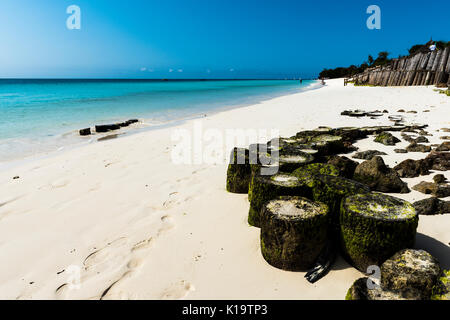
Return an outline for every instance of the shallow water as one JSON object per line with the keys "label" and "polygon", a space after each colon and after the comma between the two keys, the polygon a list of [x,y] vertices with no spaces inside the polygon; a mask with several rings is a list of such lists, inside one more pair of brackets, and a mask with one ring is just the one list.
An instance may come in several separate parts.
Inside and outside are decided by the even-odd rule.
{"label": "shallow water", "polygon": [[96,124],[109,123],[134,118],[144,119],[144,126],[160,125],[206,113],[215,112],[225,108],[252,104],[278,96],[312,88],[318,82],[305,80],[302,84],[293,80],[241,80],[201,81],[162,81],[122,80],[0,80],[0,162],[21,158],[39,153],[53,151],[83,141],[77,132],[79,128],[92,127]]}

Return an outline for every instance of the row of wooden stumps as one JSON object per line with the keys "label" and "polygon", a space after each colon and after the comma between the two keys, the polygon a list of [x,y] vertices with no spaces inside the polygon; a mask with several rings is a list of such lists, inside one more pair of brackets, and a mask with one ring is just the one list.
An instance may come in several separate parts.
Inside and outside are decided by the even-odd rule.
{"label": "row of wooden stumps", "polygon": [[351,179],[353,177],[344,169],[327,162],[335,155],[351,150],[353,141],[385,131],[401,131],[405,126],[387,127],[342,128],[320,128],[315,130],[299,132],[296,136],[271,140],[266,144],[251,145],[249,149],[235,148],[231,154],[227,175],[227,191],[235,193],[248,193],[250,205],[248,220],[250,225],[261,228],[260,237],[261,251],[264,258],[270,265],[284,270],[297,271],[308,271],[305,277],[312,283],[324,276],[332,265],[337,251],[352,265],[365,273],[370,265],[380,265],[400,249],[413,247],[419,217],[410,203],[384,194],[372,192],[367,186]]}
{"label": "row of wooden stumps", "polygon": [[384,66],[368,69],[363,72],[352,77],[356,84],[366,84],[378,86],[410,86],[431,85],[446,84],[450,87],[450,47],[444,48],[446,49],[427,52],[421,52],[411,56],[398,59],[394,59],[388,64]]}

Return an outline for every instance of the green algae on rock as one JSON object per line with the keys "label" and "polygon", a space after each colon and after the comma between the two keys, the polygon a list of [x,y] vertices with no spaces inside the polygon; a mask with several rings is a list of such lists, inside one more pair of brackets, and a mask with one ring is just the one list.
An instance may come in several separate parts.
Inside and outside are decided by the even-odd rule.
{"label": "green algae on rock", "polygon": [[329,175],[317,175],[318,184],[317,182],[313,189],[313,197],[314,201],[322,202],[328,205],[331,213],[335,214],[339,214],[341,200],[346,197],[351,195],[363,193],[369,193],[370,189],[365,185],[356,181],[348,179],[341,177]]}
{"label": "green algae on rock", "polygon": [[364,194],[358,194],[348,197],[342,202],[340,216],[341,245],[344,257],[348,262],[361,271],[366,272],[368,266],[373,265],[380,265],[386,260],[398,251],[406,248],[410,248],[414,245],[418,221],[418,217],[413,206],[409,203],[400,199],[379,193],[368,193]]}
{"label": "green algae on rock", "polygon": [[318,175],[324,175],[339,176],[339,170],[334,166],[330,164],[316,163],[311,163],[300,168],[294,171],[292,174],[297,177],[302,181],[312,188],[314,185],[314,177]]}
{"label": "green algae on rock", "polygon": [[262,175],[259,171],[253,178],[250,184],[248,198],[249,196],[250,206],[248,218],[248,223],[253,226],[260,227],[260,213],[264,203],[279,196],[310,196],[311,192],[310,188],[294,176],[286,173],[278,173],[270,176]]}
{"label": "green algae on rock", "polygon": [[403,297],[409,299],[413,299],[430,300],[433,287],[436,283],[441,273],[441,269],[437,260],[430,254],[423,250],[405,249],[398,252],[381,265],[381,289],[388,291],[393,291],[398,293]]}
{"label": "green algae on rock", "polygon": [[450,270],[443,270],[435,286],[433,287],[432,292],[431,300],[450,300]]}
{"label": "green algae on rock", "polygon": [[331,156],[327,157],[327,163],[332,165],[339,169],[339,176],[341,176],[345,178],[352,179],[354,174],[355,170],[359,163],[348,158],[344,156]]}
{"label": "green algae on rock", "polygon": [[346,297],[345,295],[345,300],[407,300],[399,294],[395,292],[387,291],[382,290],[380,286],[375,286],[370,290],[368,286],[368,281],[373,281],[366,277],[364,277],[356,280],[347,292]]}
{"label": "green algae on rock", "polygon": [[323,156],[329,155],[336,154],[344,150],[343,138],[340,136],[331,135],[327,134],[324,134],[313,137],[310,141],[310,143],[313,148],[318,150],[318,153]]}
{"label": "green algae on rock", "polygon": [[242,148],[234,148],[231,153],[230,158],[230,163],[228,166],[227,172],[226,191],[233,193],[238,193],[242,194],[248,192],[249,184],[251,176],[251,169],[249,161],[249,150]]}
{"label": "green algae on rock", "polygon": [[305,198],[299,197],[279,197],[268,202],[264,205],[261,214],[261,251],[264,258],[267,262],[273,266],[284,270],[295,271],[304,271],[312,267],[327,242],[329,218],[328,215],[328,208],[325,204],[314,202]]}
{"label": "green algae on rock", "polygon": [[382,143],[383,144],[388,146],[392,146],[399,142],[400,142],[400,140],[388,132],[380,132],[382,133],[378,134],[374,140],[374,142]]}
{"label": "green algae on rock", "polygon": [[314,156],[309,153],[304,152],[300,150],[295,152],[285,152],[281,151],[279,155],[278,163],[280,171],[285,172],[292,172],[297,169],[301,167],[314,161]]}

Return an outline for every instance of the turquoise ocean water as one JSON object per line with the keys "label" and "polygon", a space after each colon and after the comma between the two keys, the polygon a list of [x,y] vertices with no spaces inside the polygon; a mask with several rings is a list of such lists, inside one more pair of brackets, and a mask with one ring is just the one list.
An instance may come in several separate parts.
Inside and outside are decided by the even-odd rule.
{"label": "turquoise ocean water", "polygon": [[80,128],[91,127],[96,124],[109,123],[135,118],[143,119],[145,126],[154,127],[172,122],[222,110],[228,108],[253,104],[270,98],[313,88],[318,84],[314,81],[304,81],[301,85],[298,80],[263,80],[167,81],[111,80],[0,80],[0,163],[40,153],[59,150],[74,144],[90,141],[80,137],[77,132]]}

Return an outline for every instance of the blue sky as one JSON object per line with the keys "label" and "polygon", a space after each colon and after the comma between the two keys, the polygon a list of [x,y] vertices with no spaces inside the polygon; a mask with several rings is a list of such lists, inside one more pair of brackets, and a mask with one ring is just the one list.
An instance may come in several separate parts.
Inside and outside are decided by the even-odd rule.
{"label": "blue sky", "polygon": [[[254,78],[315,77],[323,68],[360,64],[371,54],[375,55],[380,51],[387,50],[394,56],[407,53],[407,49],[414,44],[428,41],[431,37],[449,41],[449,24],[450,1],[387,0],[379,1],[352,0],[346,1],[230,0],[52,0],[0,0],[0,77],[86,77],[101,78],[108,77],[153,78]],[[81,8],[81,30],[67,30],[66,25],[66,8],[73,3]],[[381,8],[381,30],[368,30],[366,8],[373,3]]]}

